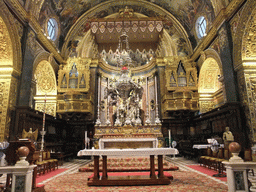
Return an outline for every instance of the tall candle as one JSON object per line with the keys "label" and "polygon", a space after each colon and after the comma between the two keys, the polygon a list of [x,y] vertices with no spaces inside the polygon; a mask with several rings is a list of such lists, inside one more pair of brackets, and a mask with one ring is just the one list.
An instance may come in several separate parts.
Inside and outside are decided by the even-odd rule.
{"label": "tall candle", "polygon": [[87,136],[87,131],[85,131],[85,148],[87,148],[87,141],[88,143],[87,139],[88,141]]}
{"label": "tall candle", "polygon": [[167,130],[169,131],[169,148],[171,145],[171,129]]}

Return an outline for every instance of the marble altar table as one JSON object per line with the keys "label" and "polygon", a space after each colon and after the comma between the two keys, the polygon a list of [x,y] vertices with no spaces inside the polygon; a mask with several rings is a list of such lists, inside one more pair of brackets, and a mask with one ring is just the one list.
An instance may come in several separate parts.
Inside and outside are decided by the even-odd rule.
{"label": "marble altar table", "polygon": [[[94,156],[94,176],[88,180],[88,185],[91,186],[91,185],[98,186],[124,185],[143,185],[170,184],[170,180],[164,175],[163,168],[163,155],[174,155],[178,154],[178,150],[174,148],[139,148],[135,149],[88,149],[78,151],[78,156]],[[122,178],[114,178],[108,177],[107,170],[107,156],[131,156],[129,157],[136,156],[150,156],[150,177],[145,177],[139,178],[138,176],[134,178],[130,176]],[[99,169],[99,158],[101,155],[103,159],[102,175],[100,178]],[[155,174],[155,170],[154,157],[156,154],[158,157],[158,175]]]}

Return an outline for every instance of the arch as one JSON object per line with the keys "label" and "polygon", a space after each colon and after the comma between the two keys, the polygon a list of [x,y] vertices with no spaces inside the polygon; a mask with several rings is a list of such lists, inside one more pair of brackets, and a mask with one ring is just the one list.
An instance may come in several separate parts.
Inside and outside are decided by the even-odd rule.
{"label": "arch", "polygon": [[256,75],[255,71],[256,67],[256,52],[255,45],[256,41],[255,39],[256,21],[255,23],[256,15],[256,1],[249,0],[244,7],[240,14],[241,16],[238,21],[238,24],[236,28],[236,33],[234,36],[234,43],[233,41],[234,49],[234,68],[237,74],[239,93],[241,102],[244,109],[246,118],[246,126],[250,128],[247,130],[250,135],[251,144],[256,141],[256,122],[252,119],[256,118],[255,108],[256,86],[255,88],[256,82]]}
{"label": "arch", "polygon": [[[47,114],[54,116],[56,116],[56,108],[57,88],[57,84],[55,72],[49,60],[42,59],[40,60],[38,59],[36,64],[33,66],[35,66],[33,76],[36,83],[34,89],[35,89],[34,94],[36,94],[32,96],[35,102],[35,109],[44,112],[45,110]],[[46,53],[45,53],[41,55],[41,57],[45,56]]]}
{"label": "arch", "polygon": [[252,20],[249,19],[252,17],[252,13],[256,14],[256,1],[252,0],[249,0],[245,5],[245,6],[240,14],[241,16],[241,18],[240,18],[236,28],[236,32],[233,39],[234,51],[233,49],[234,57],[234,67],[236,71],[239,69],[242,64],[242,52],[243,48],[242,45],[245,40],[245,38],[240,38],[245,36],[245,29],[249,28],[248,27],[248,22]]}
{"label": "arch", "polygon": [[[49,61],[50,64],[54,71],[55,75],[59,72],[58,71],[59,66],[53,58],[52,54],[49,54],[51,53],[44,51],[42,51],[38,53],[34,61],[33,66],[33,74],[35,74],[35,69],[36,71],[37,66],[41,61],[45,60]],[[34,76],[33,77],[34,79]]]}
{"label": "arch", "polygon": [[18,84],[18,78],[21,73],[21,66],[22,62],[21,53],[20,34],[19,34],[15,24],[15,20],[2,0],[0,3],[0,11],[1,9],[0,16],[0,70],[1,74],[0,83],[0,95],[1,99],[0,104],[0,120],[1,118],[0,127],[0,142],[6,140],[9,136],[9,131],[10,127],[11,117],[10,111],[15,109],[16,103],[16,99]]}
{"label": "arch", "polygon": [[[68,49],[68,44],[74,39],[78,38],[78,35],[81,35],[81,31],[83,31],[83,28],[87,21],[88,23],[88,18],[92,17],[97,13],[104,10],[112,10],[112,7],[118,6],[122,6],[124,2],[120,1],[110,0],[109,1],[103,2],[87,11],[81,16],[71,28],[68,33],[65,39],[65,41],[61,51],[63,55],[66,54],[66,50]],[[159,15],[163,15],[167,19],[171,20],[172,23],[181,38],[187,43],[188,47],[189,54],[193,53],[192,52],[192,47],[189,39],[187,34],[185,30],[179,21],[170,13],[156,4],[147,1],[141,0],[127,0],[125,5],[134,5],[144,7],[152,11],[159,13]]]}
{"label": "arch", "polygon": [[200,68],[198,87],[199,99],[199,103],[200,113],[204,113],[213,109],[224,103],[223,90],[223,86],[220,80],[221,75],[220,64],[212,57],[208,57],[203,63],[201,69]]}
{"label": "arch", "polygon": [[[0,4],[0,9],[2,10],[0,13],[0,19],[2,22],[2,26],[4,26],[3,30],[5,31],[3,32],[9,35],[5,36],[5,40],[7,44],[7,47],[5,48],[9,49],[8,53],[10,57],[11,61],[8,65],[12,66],[18,74],[19,76],[20,74],[20,73],[22,65],[22,59],[21,46],[20,39],[21,35],[18,31],[16,27],[15,21],[12,15],[8,12],[8,8],[6,6],[2,1]],[[2,41],[1,44],[3,43]]]}

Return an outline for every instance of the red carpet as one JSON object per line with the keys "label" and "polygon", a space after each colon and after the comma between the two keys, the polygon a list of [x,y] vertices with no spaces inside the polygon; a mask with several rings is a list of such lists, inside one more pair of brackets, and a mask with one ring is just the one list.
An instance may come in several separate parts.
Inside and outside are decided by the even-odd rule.
{"label": "red carpet", "polygon": [[[198,165],[188,165],[188,167],[189,167],[203,173],[208,175],[211,176],[212,176],[218,173],[218,172],[211,169],[209,169],[205,167]],[[214,177],[221,180],[222,181],[228,182],[227,181],[227,177]]]}
{"label": "red carpet", "polygon": [[40,175],[37,175],[36,182],[37,184],[42,182],[43,181],[52,177],[67,170],[68,169],[57,169],[48,173],[43,174],[39,176]]}

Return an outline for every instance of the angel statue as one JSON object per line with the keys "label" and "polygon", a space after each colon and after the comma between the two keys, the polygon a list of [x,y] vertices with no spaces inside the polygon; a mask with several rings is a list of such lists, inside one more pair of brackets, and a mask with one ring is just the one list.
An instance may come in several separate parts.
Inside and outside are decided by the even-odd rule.
{"label": "angel statue", "polygon": [[26,138],[32,140],[33,141],[37,141],[38,133],[38,129],[36,129],[33,133],[32,128],[30,128],[29,132],[25,131],[25,129],[23,129],[22,136],[22,138]]}

